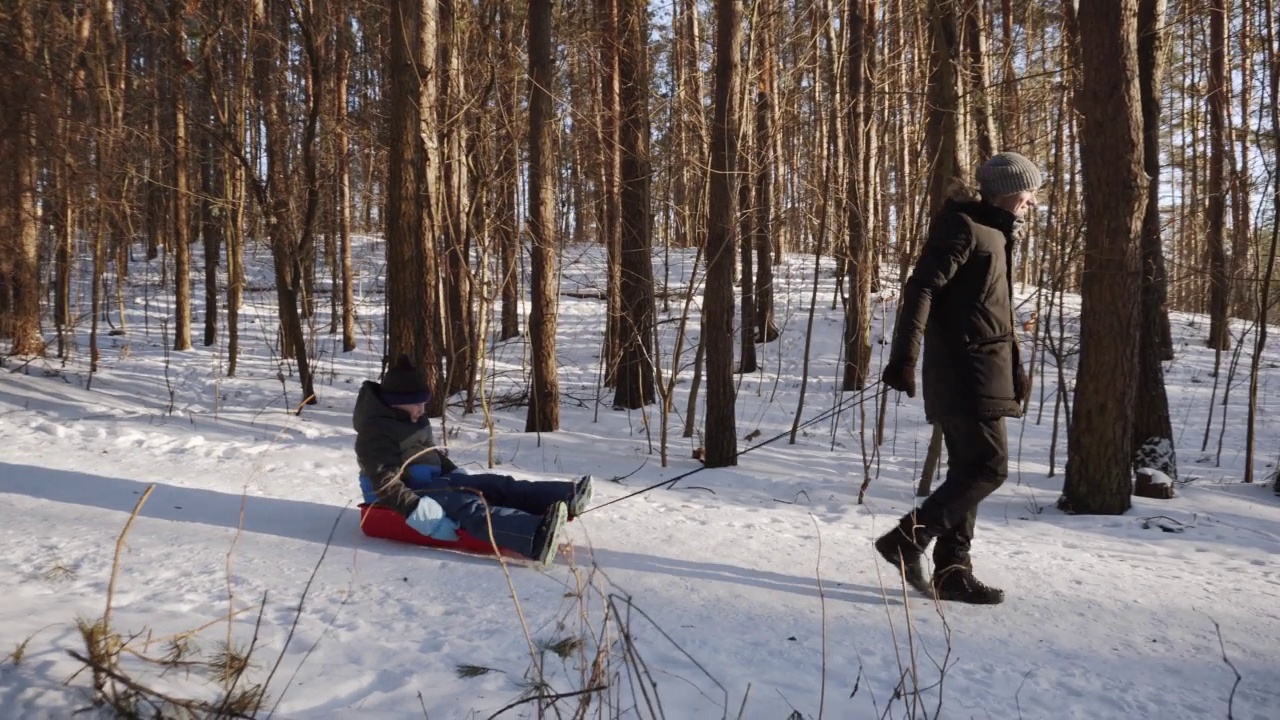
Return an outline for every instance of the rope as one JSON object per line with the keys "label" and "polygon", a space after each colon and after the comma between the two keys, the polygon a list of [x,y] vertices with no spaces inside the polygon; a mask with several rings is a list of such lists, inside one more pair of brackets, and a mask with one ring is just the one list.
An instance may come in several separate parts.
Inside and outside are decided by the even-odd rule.
{"label": "rope", "polygon": [[[797,429],[804,428],[823,421],[847,409],[858,406],[877,395],[873,392],[867,393],[879,387],[879,383],[873,383],[842,400],[834,407],[799,425]],[[584,510],[580,515],[629,499],[662,487],[671,485],[709,468],[703,465],[669,479],[653,484],[620,497]],[[789,429],[737,452],[732,458],[735,462],[739,457],[790,435],[792,431]]]}

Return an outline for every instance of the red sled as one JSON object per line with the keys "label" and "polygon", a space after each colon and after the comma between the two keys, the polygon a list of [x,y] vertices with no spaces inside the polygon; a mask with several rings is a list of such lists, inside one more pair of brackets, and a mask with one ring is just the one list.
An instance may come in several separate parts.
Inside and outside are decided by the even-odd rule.
{"label": "red sled", "polygon": [[[457,530],[457,540],[451,541],[438,539],[423,535],[408,526],[403,516],[389,508],[365,503],[359,505],[361,519],[360,526],[363,533],[367,536],[411,544],[492,556],[495,554],[493,544],[472,535],[461,529]],[[501,550],[503,556],[515,559],[528,560],[521,555],[511,550]]]}

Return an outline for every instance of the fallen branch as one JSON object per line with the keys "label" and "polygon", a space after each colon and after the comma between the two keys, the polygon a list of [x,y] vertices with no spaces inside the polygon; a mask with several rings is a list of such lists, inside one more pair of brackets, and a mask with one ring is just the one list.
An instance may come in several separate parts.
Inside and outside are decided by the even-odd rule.
{"label": "fallen branch", "polygon": [[1228,709],[1227,720],[1233,720],[1233,706],[1235,694],[1243,678],[1236,667],[1226,654],[1225,645],[1219,623],[1212,618],[1209,619],[1213,622],[1219,643],[1223,661],[1232,670],[1235,679],[1230,692],[1228,700]]}
{"label": "fallen branch", "polygon": [[510,703],[489,716],[487,720],[491,720],[498,717],[507,711],[528,703],[545,700],[557,701],[558,700],[599,692],[607,688],[607,685],[602,685],[570,692],[550,694],[539,694],[524,698]]}

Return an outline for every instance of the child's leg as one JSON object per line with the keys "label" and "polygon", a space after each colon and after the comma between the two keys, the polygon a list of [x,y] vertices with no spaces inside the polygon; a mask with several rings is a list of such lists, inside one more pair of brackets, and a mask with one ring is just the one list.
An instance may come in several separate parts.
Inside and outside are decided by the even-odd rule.
{"label": "child's leg", "polygon": [[448,479],[449,487],[456,489],[470,488],[481,492],[491,507],[499,506],[541,515],[555,502],[571,503],[575,492],[575,483],[558,481],[521,481],[505,475],[492,473],[450,475]]}
{"label": "child's leg", "polygon": [[497,505],[485,494],[489,511],[486,518],[485,504],[475,493],[461,490],[428,493],[431,497],[441,504],[448,516],[458,523],[459,527],[472,536],[487,542],[492,540],[501,548],[515,551],[527,557],[534,557],[534,539],[543,520],[541,512],[533,513]]}

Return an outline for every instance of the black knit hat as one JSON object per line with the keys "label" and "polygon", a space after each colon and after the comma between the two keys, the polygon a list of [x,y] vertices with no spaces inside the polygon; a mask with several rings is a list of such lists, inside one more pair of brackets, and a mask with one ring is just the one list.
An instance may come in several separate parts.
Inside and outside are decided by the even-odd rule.
{"label": "black knit hat", "polygon": [[381,398],[387,405],[409,405],[430,402],[431,393],[423,374],[414,367],[408,356],[402,354],[398,358],[394,366],[387,371],[381,383]]}
{"label": "black knit hat", "polygon": [[1002,152],[993,156],[978,168],[977,177],[982,195],[989,199],[1022,192],[1039,190],[1043,182],[1040,170],[1027,158],[1017,152]]}

